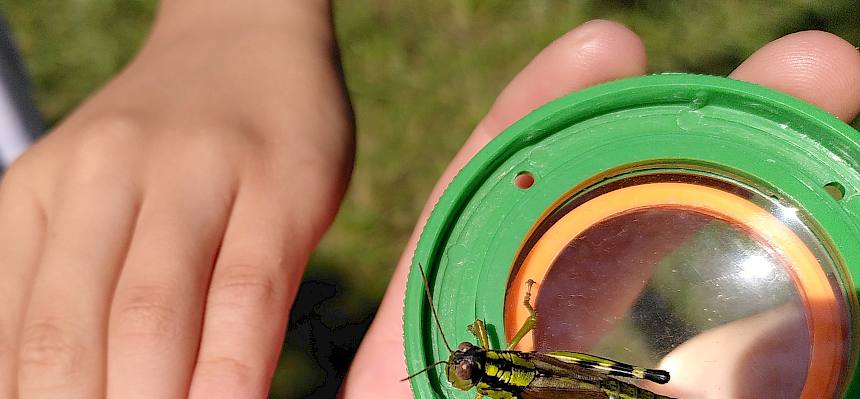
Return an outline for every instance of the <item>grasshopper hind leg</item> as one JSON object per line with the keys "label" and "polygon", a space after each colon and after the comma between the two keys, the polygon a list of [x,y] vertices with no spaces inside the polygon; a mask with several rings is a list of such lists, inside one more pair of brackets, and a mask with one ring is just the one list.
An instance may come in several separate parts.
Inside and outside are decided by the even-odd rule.
{"label": "grasshopper hind leg", "polygon": [[511,350],[521,341],[523,337],[533,329],[537,321],[537,315],[535,310],[531,303],[531,290],[536,281],[529,279],[526,283],[526,293],[523,300],[523,304],[529,312],[530,315],[519,329],[505,350]]}

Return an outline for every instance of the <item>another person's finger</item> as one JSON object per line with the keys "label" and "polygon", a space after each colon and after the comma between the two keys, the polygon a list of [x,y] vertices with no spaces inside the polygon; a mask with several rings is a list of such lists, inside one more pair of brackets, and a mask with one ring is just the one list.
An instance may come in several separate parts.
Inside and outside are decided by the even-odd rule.
{"label": "another person's finger", "polygon": [[384,396],[389,397],[410,397],[409,383],[395,383],[406,375],[402,346],[402,304],[409,264],[419,234],[433,205],[454,176],[474,154],[506,127],[544,103],[573,91],[607,81],[643,74],[646,69],[646,59],[644,46],[638,36],[624,26],[614,22],[598,20],[589,22],[571,31],[553,42],[532,60],[511,82],[498,97],[488,114],[479,124],[442,176],[430,196],[397,267],[375,319],[356,356],[342,391],[346,397]]}
{"label": "another person's finger", "polygon": [[91,398],[104,396],[107,318],[115,281],[126,252],[136,218],[139,194],[128,182],[126,159],[118,158],[111,138],[90,141],[86,151],[107,150],[97,157],[82,157],[65,180],[59,183],[52,199],[56,206],[47,210],[46,237],[19,341],[19,361],[18,380],[20,397],[31,399],[42,398]]}
{"label": "another person's finger", "polygon": [[[231,208],[235,178],[219,171],[226,161],[208,146],[202,145],[196,157],[181,153],[162,161],[163,171],[157,170],[151,175],[148,193],[143,202],[131,246],[114,295],[108,332],[108,398],[184,398],[187,394],[198,349],[205,300],[210,276]],[[169,160],[193,158],[199,160],[194,167],[178,168]]]}
{"label": "another person's finger", "polygon": [[199,352],[190,388],[189,398],[266,398],[283,341],[289,311],[310,251],[316,240],[315,233],[310,232],[309,224],[297,224],[308,216],[293,213],[293,209],[310,209],[300,204],[304,202],[322,204],[324,199],[307,197],[318,192],[301,183],[301,172],[290,179],[283,172],[280,178],[273,178],[265,172],[243,178],[212,276],[206,306]]}
{"label": "another person's finger", "polygon": [[17,397],[17,357],[18,335],[35,273],[44,236],[45,222],[43,212],[33,193],[11,179],[6,179],[0,186],[0,261],[0,269],[3,273],[0,277],[0,340],[0,399],[12,399]]}
{"label": "another person's finger", "polygon": [[853,45],[833,34],[820,31],[804,31],[785,36],[766,45],[753,54],[729,75],[733,78],[760,84],[795,96],[820,107],[845,121],[851,121],[860,111],[860,53]]}

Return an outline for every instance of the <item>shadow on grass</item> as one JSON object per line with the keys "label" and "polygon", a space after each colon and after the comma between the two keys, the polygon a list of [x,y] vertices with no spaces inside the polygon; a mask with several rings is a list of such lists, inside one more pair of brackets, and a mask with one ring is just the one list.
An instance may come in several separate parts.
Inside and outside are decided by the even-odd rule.
{"label": "shadow on grass", "polygon": [[364,303],[360,312],[356,313],[343,309],[338,303],[355,295],[346,292],[349,285],[344,274],[338,272],[343,268],[332,265],[312,264],[300,287],[290,315],[287,334],[279,366],[274,376],[270,398],[331,398],[335,397],[358,347],[372,320],[376,310],[376,303]]}

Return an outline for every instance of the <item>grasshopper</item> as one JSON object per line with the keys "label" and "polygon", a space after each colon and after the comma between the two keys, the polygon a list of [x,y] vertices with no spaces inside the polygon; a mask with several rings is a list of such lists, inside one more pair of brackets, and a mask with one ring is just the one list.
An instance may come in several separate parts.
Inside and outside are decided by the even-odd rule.
{"label": "grasshopper", "polygon": [[523,302],[530,314],[504,351],[491,349],[485,323],[479,319],[467,327],[480,343],[478,347],[467,341],[460,343],[455,351],[451,348],[442,330],[423,268],[419,263],[425,291],[437,327],[450,354],[448,360],[436,362],[404,379],[408,380],[441,364],[446,364],[447,379],[453,387],[465,391],[476,388],[476,399],[487,397],[494,399],[671,399],[612,377],[614,376],[646,380],[661,384],[667,383],[671,377],[667,371],[643,368],[584,353],[560,351],[548,352],[527,352],[512,350],[534,327],[537,320],[537,314],[531,303],[531,286],[536,283],[529,279]]}

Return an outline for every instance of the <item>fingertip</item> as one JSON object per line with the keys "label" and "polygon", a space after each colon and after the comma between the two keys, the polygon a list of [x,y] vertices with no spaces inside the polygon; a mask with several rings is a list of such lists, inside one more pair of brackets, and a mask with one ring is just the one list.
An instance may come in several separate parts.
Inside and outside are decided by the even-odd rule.
{"label": "fingertip", "polygon": [[515,121],[541,105],[563,95],[600,83],[645,73],[647,62],[645,47],[639,36],[621,23],[605,20],[593,20],[583,24],[561,36],[546,47],[512,80],[499,96],[478,130],[493,136]]}
{"label": "fingertip", "polygon": [[855,46],[836,35],[821,31],[804,31],[787,35],[764,46],[753,54],[729,75],[733,78],[760,84],[800,98],[822,108],[843,120],[850,122],[860,111],[860,53]]}
{"label": "fingertip", "polygon": [[[567,40],[568,35],[575,36],[569,40],[580,40],[586,49],[591,46],[605,51],[596,55],[613,58],[601,58],[597,61],[619,61],[605,65],[609,69],[597,72],[605,72],[604,79],[609,80],[630,76],[640,75],[646,73],[647,59],[645,45],[639,36],[624,24],[615,21],[599,19],[595,19],[587,22],[558,40]],[[623,50],[622,54],[614,53],[614,51]]]}

